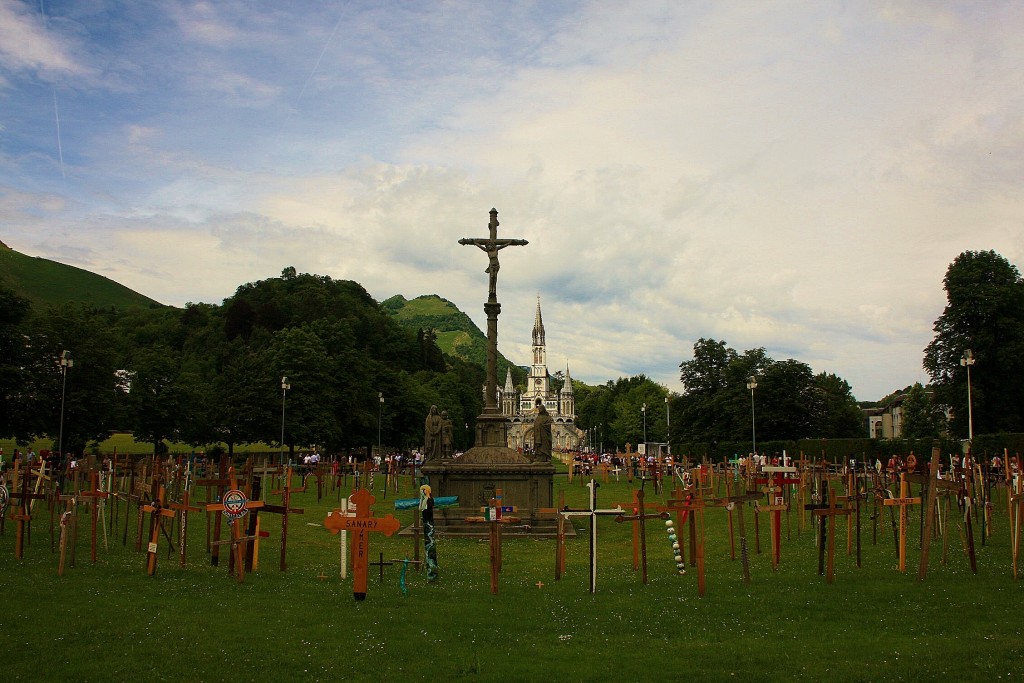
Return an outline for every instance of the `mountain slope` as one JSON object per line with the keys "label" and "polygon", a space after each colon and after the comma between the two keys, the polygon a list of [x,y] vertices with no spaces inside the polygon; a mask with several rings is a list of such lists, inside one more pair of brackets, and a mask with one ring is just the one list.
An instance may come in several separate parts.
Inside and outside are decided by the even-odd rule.
{"label": "mountain slope", "polygon": [[133,307],[163,307],[160,303],[107,278],[76,267],[37,257],[32,257],[13,250],[0,242],[0,282],[28,300],[36,308],[72,302],[86,303],[103,308],[112,306],[121,309]]}
{"label": "mountain slope", "polygon": [[[424,295],[409,301],[399,294],[381,303],[382,308],[391,315],[403,326],[414,331],[420,329],[434,329],[438,346],[444,354],[462,359],[481,366],[486,366],[487,339],[485,334],[473,323],[472,319],[449,301],[436,295]],[[512,364],[498,351],[498,382],[503,385],[507,368]],[[520,374],[513,364],[514,378]]]}

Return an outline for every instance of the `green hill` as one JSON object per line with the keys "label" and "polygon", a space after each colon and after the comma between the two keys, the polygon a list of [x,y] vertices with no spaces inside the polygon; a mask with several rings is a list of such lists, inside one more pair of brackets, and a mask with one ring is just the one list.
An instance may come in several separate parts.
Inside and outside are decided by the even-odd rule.
{"label": "green hill", "polygon": [[79,268],[38,257],[32,257],[13,250],[0,241],[0,283],[29,300],[33,307],[43,307],[71,302],[80,302],[106,308],[111,306],[121,309],[133,307],[162,307],[160,303],[103,276]]}
{"label": "green hill", "polygon": [[[449,301],[436,295],[424,295],[410,301],[398,294],[381,303],[382,308],[396,319],[402,326],[412,330],[434,329],[438,346],[444,354],[463,359],[474,364],[486,366],[487,336],[473,323],[472,319]],[[514,378],[521,379],[522,373],[498,351],[498,382],[503,384],[507,367],[512,366]]]}

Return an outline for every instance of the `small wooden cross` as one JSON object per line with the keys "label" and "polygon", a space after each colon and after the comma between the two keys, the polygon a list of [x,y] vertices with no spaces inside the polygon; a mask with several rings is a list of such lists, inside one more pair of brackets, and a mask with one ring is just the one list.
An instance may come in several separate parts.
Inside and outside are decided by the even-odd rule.
{"label": "small wooden cross", "polygon": [[32,517],[31,510],[32,501],[45,498],[45,494],[31,491],[29,487],[29,482],[31,471],[29,467],[22,468],[22,464],[20,460],[15,462],[13,473],[16,488],[20,489],[9,493],[9,497],[19,499],[18,509],[10,516],[17,524],[15,547],[15,557],[19,560],[23,559],[24,540],[29,531]]}
{"label": "small wooden cross", "polygon": [[181,502],[171,502],[168,507],[180,513],[179,524],[179,566],[182,568],[186,567],[187,533],[188,525],[188,514],[190,511],[195,512],[202,512],[205,508],[196,506],[190,504],[190,500],[192,484],[191,462],[186,467],[183,477],[184,477],[181,498]]}
{"label": "small wooden cross", "polygon": [[292,476],[292,467],[286,467],[285,471],[284,484],[280,490],[273,491],[272,493],[282,495],[282,505],[264,504],[263,511],[281,515],[281,540],[280,563],[280,571],[286,571],[286,551],[289,514],[304,514],[304,509],[290,507],[291,503],[291,495],[296,492],[305,491],[305,487],[296,489],[291,486]]}
{"label": "small wooden cross", "polygon": [[[827,507],[818,507],[813,510],[812,514],[821,518],[822,522],[821,528],[824,529],[824,518],[828,517],[828,525],[826,577],[826,583],[832,584],[834,575],[834,545],[835,519],[836,515],[848,516],[854,511],[850,508],[837,508],[838,496],[828,495],[829,502]],[[825,539],[821,539],[822,542],[819,547],[819,574],[821,565],[821,554],[825,552],[824,543]]]}
{"label": "small wooden cross", "polygon": [[255,540],[256,536],[242,533],[242,521],[250,510],[264,507],[263,501],[257,500],[250,500],[238,487],[237,479],[234,468],[230,467],[228,471],[231,489],[225,492],[219,503],[212,503],[205,506],[207,511],[220,511],[228,518],[231,529],[231,538],[225,541],[216,541],[211,545],[230,545],[233,551],[234,565],[233,569],[239,584],[244,581],[246,554],[246,543],[251,540]]}
{"label": "small wooden cross", "polygon": [[498,594],[498,579],[502,566],[502,543],[501,524],[518,523],[521,519],[517,517],[510,517],[507,513],[516,512],[515,506],[504,506],[502,489],[495,489],[495,496],[491,498],[489,507],[484,509],[485,515],[481,517],[473,517],[465,518],[465,522],[478,523],[483,522],[489,524],[490,578],[490,590],[492,594]]}
{"label": "small wooden cross", "polygon": [[400,527],[400,521],[390,514],[377,518],[372,516],[372,506],[376,499],[365,487],[353,494],[352,499],[356,509],[354,518],[337,515],[329,515],[325,521],[325,527],[333,533],[341,531],[350,531],[354,532],[353,565],[353,595],[356,600],[366,600],[367,586],[369,536],[370,532],[380,532],[387,536],[394,534]]}
{"label": "small wooden cross", "polygon": [[708,507],[725,507],[730,517],[730,536],[731,534],[731,517],[733,510],[737,512],[740,539],[740,552],[743,570],[744,583],[750,584],[749,555],[745,530],[744,509],[747,502],[759,500],[762,494],[758,492],[749,492],[744,494],[732,495],[707,501]]}
{"label": "small wooden cross", "polygon": [[909,497],[909,484],[906,479],[906,473],[900,473],[900,498],[889,498],[883,501],[884,506],[899,506],[899,533],[898,566],[900,573],[905,572],[906,566],[907,509],[909,505],[918,505],[922,502],[920,497]]}
{"label": "small wooden cross", "polygon": [[90,473],[90,479],[91,489],[79,492],[78,496],[84,498],[89,499],[91,511],[91,561],[94,565],[97,560],[97,540],[98,506],[100,501],[107,498],[109,494],[101,490],[98,483],[99,476],[97,471],[93,470]]}
{"label": "small wooden cross", "polygon": [[646,548],[646,526],[645,521],[648,519],[655,519],[666,520],[672,518],[668,511],[649,514],[645,514],[644,505],[644,490],[641,488],[635,492],[635,499],[636,503],[633,515],[617,515],[615,521],[619,523],[626,521],[632,521],[634,524],[634,533],[636,533],[636,528],[639,527],[639,538],[642,563],[642,582],[645,586],[648,582]]}
{"label": "small wooden cross", "polygon": [[692,486],[685,491],[683,496],[670,498],[665,506],[660,506],[656,509],[660,511],[676,511],[680,521],[680,536],[687,520],[689,521],[689,528],[691,555],[691,561],[697,567],[698,582],[698,595],[703,596],[706,590],[705,581],[704,542],[704,532],[703,515],[706,502],[696,493],[697,489]]}
{"label": "small wooden cross", "polygon": [[157,565],[157,553],[159,534],[162,527],[164,517],[173,518],[176,514],[174,510],[165,506],[165,488],[160,486],[156,499],[149,504],[141,505],[140,510],[151,513],[151,528],[150,539],[147,550],[147,575],[154,576]]}

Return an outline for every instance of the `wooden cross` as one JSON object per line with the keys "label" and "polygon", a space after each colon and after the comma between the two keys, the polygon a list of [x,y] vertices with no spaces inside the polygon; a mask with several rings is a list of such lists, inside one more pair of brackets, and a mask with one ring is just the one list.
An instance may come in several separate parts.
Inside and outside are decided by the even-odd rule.
{"label": "wooden cross", "polygon": [[635,501],[634,514],[628,516],[620,514],[615,519],[616,522],[621,523],[625,521],[630,521],[634,522],[634,529],[639,526],[639,533],[640,549],[642,561],[642,582],[645,586],[648,582],[646,548],[646,526],[645,521],[648,519],[657,519],[666,520],[671,518],[670,512],[661,512],[650,514],[645,514],[644,507],[644,494],[643,487],[635,492]]}
{"label": "wooden cross", "polygon": [[94,565],[97,560],[97,538],[98,506],[99,502],[107,498],[109,494],[101,490],[98,483],[98,473],[93,469],[90,473],[90,482],[91,486],[90,490],[78,492],[78,496],[89,499],[91,510],[91,561]]}
{"label": "wooden cross", "polygon": [[585,509],[571,509],[565,506],[559,513],[565,517],[584,516],[589,518],[590,560],[590,593],[596,593],[597,562],[597,520],[600,515],[621,515],[626,511],[620,506],[610,509],[598,509],[597,504],[597,489],[599,484],[592,478],[587,485],[590,490],[589,507]]}
{"label": "wooden cross", "polygon": [[338,515],[329,515],[325,521],[325,527],[333,533],[340,531],[352,531],[354,535],[353,558],[353,594],[355,599],[360,601],[365,599],[367,590],[369,532],[380,532],[387,536],[394,534],[400,527],[400,522],[391,514],[378,518],[373,517],[371,507],[377,499],[366,489],[359,489],[351,497],[356,509],[355,517],[346,517]]}
{"label": "wooden cross", "polygon": [[[812,515],[820,517],[822,533],[824,535],[824,519],[828,518],[826,582],[832,584],[834,575],[834,545],[835,519],[836,515],[848,516],[853,512],[852,508],[837,508],[838,496],[828,495],[829,501],[827,506],[813,508]],[[820,537],[819,554],[819,576],[821,572],[822,557],[825,552],[824,537]]]}
{"label": "wooden cross", "polygon": [[[207,500],[205,507],[208,512],[207,517],[207,547],[210,554],[210,561],[212,566],[219,566],[219,555],[222,515],[212,511],[222,511],[223,507],[219,503],[231,482],[227,475],[229,466],[228,457],[225,453],[220,458],[217,467],[217,476],[203,478],[196,481],[195,485],[207,487]],[[211,471],[213,467],[212,461],[210,467]]]}
{"label": "wooden cross", "polygon": [[228,471],[231,489],[225,492],[220,502],[205,505],[207,511],[219,510],[228,518],[231,529],[231,539],[224,541],[215,541],[212,546],[230,544],[233,550],[234,572],[240,584],[244,581],[246,555],[246,543],[257,538],[252,535],[243,535],[241,529],[242,521],[250,510],[264,507],[263,501],[249,499],[238,487],[234,468],[230,467]]}
{"label": "wooden cross", "polygon": [[905,572],[906,566],[907,509],[908,505],[918,505],[922,502],[920,497],[909,497],[909,484],[906,479],[906,473],[900,473],[900,498],[889,498],[883,501],[884,506],[899,506],[899,535],[898,566],[900,573]]}
{"label": "wooden cross", "polygon": [[796,475],[797,470],[791,467],[765,466],[762,471],[767,475],[773,475],[757,480],[760,484],[767,484],[761,490],[768,498],[768,505],[757,507],[758,511],[768,512],[772,513],[769,518],[772,543],[771,564],[773,569],[777,568],[781,560],[781,513],[784,509],[788,512],[789,506],[785,501],[784,486],[794,484],[800,484],[801,480]]}
{"label": "wooden cross", "polygon": [[490,589],[492,594],[498,594],[498,577],[502,568],[502,545],[501,524],[516,523],[522,520],[517,517],[510,517],[507,513],[516,512],[515,506],[504,506],[502,489],[495,489],[495,496],[491,498],[489,507],[484,509],[485,515],[481,517],[467,517],[464,521],[472,523],[486,522],[489,526],[490,574]]}
{"label": "wooden cross", "polygon": [[168,507],[180,513],[179,522],[179,566],[182,568],[186,567],[187,532],[188,524],[188,514],[190,511],[195,512],[202,512],[206,508],[195,506],[190,504],[190,500],[192,484],[191,463],[188,464],[184,473],[184,480],[182,488],[181,502],[171,502]]}
{"label": "wooden cross", "polygon": [[691,560],[697,569],[698,579],[698,595],[703,596],[705,592],[704,549],[704,533],[703,514],[705,506],[705,500],[696,494],[696,489],[692,486],[686,491],[684,496],[671,498],[667,501],[667,505],[658,507],[658,511],[676,511],[679,516],[680,524],[680,533],[687,519],[689,520]]}
{"label": "wooden cross", "polygon": [[1016,484],[1012,493],[1008,493],[1009,504],[1013,512],[1011,519],[1011,525],[1012,538],[1011,545],[1013,577],[1016,579],[1018,575],[1018,562],[1020,546],[1022,521],[1024,521],[1022,510],[1024,506],[1024,475],[1018,474],[1015,479]]}
{"label": "wooden cross", "polygon": [[165,502],[165,488],[160,486],[156,499],[149,504],[141,505],[140,510],[151,513],[150,532],[150,539],[147,550],[147,574],[151,576],[155,574],[157,563],[159,533],[162,528],[164,517],[173,518],[176,514],[174,510],[166,507]]}
{"label": "wooden cross", "polygon": [[725,507],[730,514],[730,528],[733,509],[738,513],[738,522],[740,538],[740,552],[743,570],[743,579],[746,584],[750,584],[749,555],[745,531],[744,508],[747,502],[760,499],[762,494],[756,491],[737,495],[732,495],[722,498],[714,499],[707,502],[708,507]]}
{"label": "wooden cross", "polygon": [[325,519],[324,526],[334,534],[338,534],[340,538],[340,577],[343,581],[347,576],[347,558],[348,554],[347,541],[348,532],[340,529],[340,527],[331,517],[336,515],[342,517],[355,517],[355,512],[350,510],[350,499],[347,497],[340,499],[340,507],[330,511]]}
{"label": "wooden cross", "polygon": [[19,499],[19,505],[11,517],[17,524],[15,547],[15,557],[19,560],[23,559],[24,542],[25,536],[29,533],[32,516],[31,511],[31,505],[32,501],[45,498],[45,494],[31,491],[29,485],[31,469],[26,467],[28,471],[23,471],[21,461],[16,461],[13,475],[16,486],[21,489],[9,493],[9,497]]}
{"label": "wooden cross", "polygon": [[281,532],[280,571],[286,571],[286,550],[289,514],[304,514],[304,509],[296,508],[291,508],[291,494],[305,491],[305,487],[296,489],[291,486],[292,476],[292,467],[286,467],[284,484],[280,490],[273,491],[272,493],[282,495],[282,505],[264,504],[263,511],[280,514],[282,523]]}

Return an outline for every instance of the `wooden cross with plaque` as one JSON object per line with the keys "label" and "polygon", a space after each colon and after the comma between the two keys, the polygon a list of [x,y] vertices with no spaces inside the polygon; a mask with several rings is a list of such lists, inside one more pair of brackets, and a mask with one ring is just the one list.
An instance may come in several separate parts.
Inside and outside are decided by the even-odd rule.
{"label": "wooden cross with plaque", "polygon": [[351,497],[356,509],[354,518],[338,515],[329,515],[325,520],[324,526],[333,533],[341,531],[353,531],[353,596],[358,601],[365,600],[367,589],[367,577],[369,561],[369,532],[379,532],[389,537],[400,528],[400,521],[390,514],[380,517],[373,517],[371,508],[376,499],[367,489],[359,489]]}

